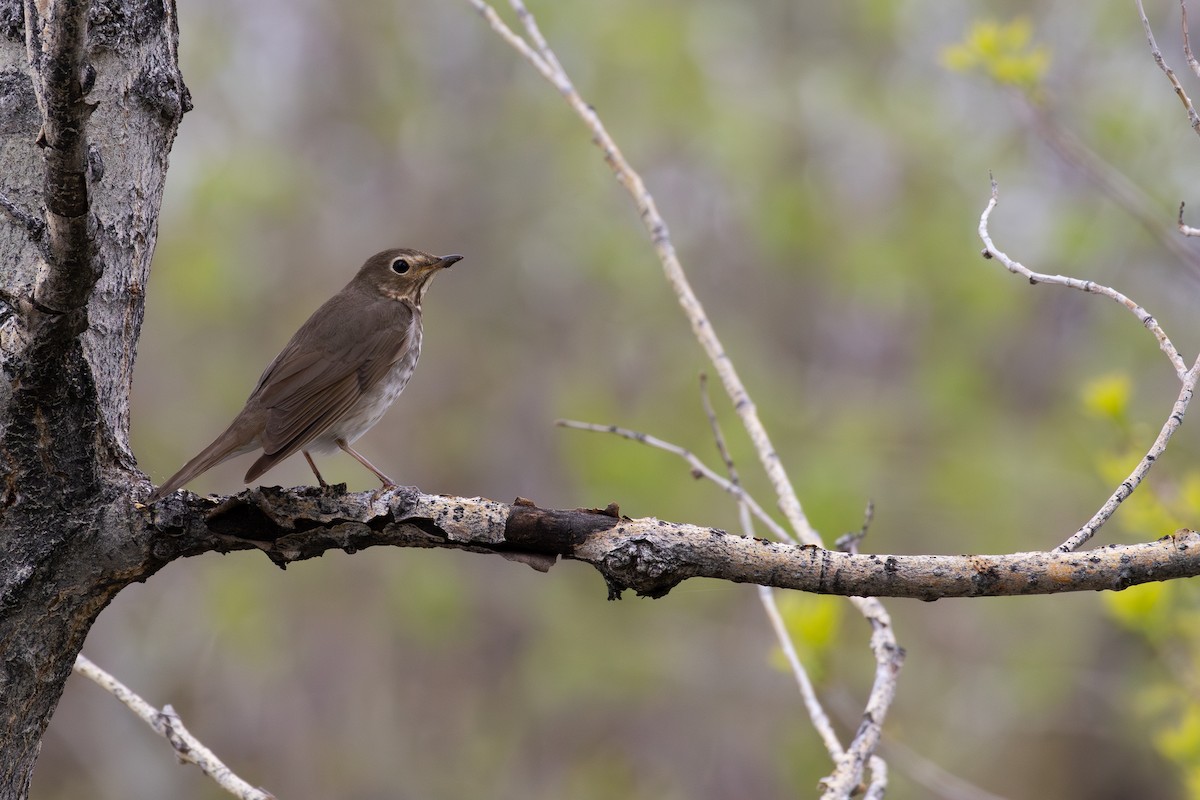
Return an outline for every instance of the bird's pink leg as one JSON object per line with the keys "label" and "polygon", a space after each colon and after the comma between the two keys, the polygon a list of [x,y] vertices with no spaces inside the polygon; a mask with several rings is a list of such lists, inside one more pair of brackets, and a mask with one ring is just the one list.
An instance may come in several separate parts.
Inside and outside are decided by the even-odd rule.
{"label": "bird's pink leg", "polygon": [[321,488],[328,488],[328,484],[322,477],[309,453],[306,451],[302,451],[305,458],[317,479]]}
{"label": "bird's pink leg", "polygon": [[393,488],[397,485],[388,477],[372,464],[363,456],[352,448],[344,439],[337,439],[336,444],[374,474],[383,483],[383,488],[388,489]]}

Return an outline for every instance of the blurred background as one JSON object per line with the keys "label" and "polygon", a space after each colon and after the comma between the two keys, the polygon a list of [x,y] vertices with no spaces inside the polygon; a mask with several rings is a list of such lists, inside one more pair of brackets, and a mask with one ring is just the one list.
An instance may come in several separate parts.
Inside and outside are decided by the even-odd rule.
{"label": "blurred background", "polygon": [[[981,259],[976,231],[993,170],[1002,191],[991,229],[997,245],[1032,268],[1109,282],[1151,310],[1190,361],[1200,341],[1200,246],[1172,232],[1179,201],[1200,204],[1200,150],[1177,98],[1151,58],[1131,3],[713,0],[531,3],[561,60],[655,194],[693,283],[756,401],[811,519],[827,540],[859,527],[868,498],[877,508],[865,551],[911,553],[1010,552],[1054,547],[1085,522],[1151,443],[1179,389],[1168,363],[1132,316],[1108,299],[1028,283]],[[174,148],[134,389],[134,445],[144,471],[160,482],[220,433],[293,330],[375,251],[395,245],[467,255],[428,294],[423,359],[404,396],[358,448],[395,479],[430,491],[575,508],[619,502],[623,513],[736,529],[736,508],[669,455],[612,437],[554,428],[559,416],[622,425],[671,439],[718,465],[696,383],[706,363],[668,289],[633,207],[562,100],[462,2],[183,0],[180,55],[194,102]],[[95,626],[84,652],[155,704],[167,704],[241,776],[283,798],[772,798],[812,796],[829,767],[751,587],[689,580],[664,599],[608,601],[597,573],[569,562],[542,576],[519,564],[459,553],[378,549],[277,568],[254,552],[176,563],[120,595]],[[888,604],[909,657],[887,726],[892,797],[1200,797],[1196,597],[1178,584],[1119,594]],[[107,694],[75,677],[48,732],[32,795],[37,798],[225,797]],[[793,634],[844,736],[854,730],[871,674],[867,627],[843,600],[780,595]],[[1154,539],[1199,516],[1198,439],[1186,425],[1144,489],[1099,536],[1099,544]],[[714,398],[745,479],[765,507],[775,503],[724,397]],[[1176,3],[1148,8],[1165,55],[1197,94],[1181,55]],[[248,456],[193,481],[195,492],[239,492]],[[375,481],[349,457],[322,459],[325,477],[366,491]],[[303,458],[268,473],[267,483],[310,484]]]}

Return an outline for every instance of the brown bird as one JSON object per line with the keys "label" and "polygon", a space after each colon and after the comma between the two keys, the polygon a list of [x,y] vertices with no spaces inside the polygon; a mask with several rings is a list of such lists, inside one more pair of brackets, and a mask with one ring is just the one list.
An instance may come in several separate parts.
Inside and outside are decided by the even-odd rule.
{"label": "brown bird", "polygon": [[347,286],[320,307],[301,327],[263,373],[241,412],[218,438],[151,494],[146,503],[154,503],[214,466],[236,456],[261,448],[263,453],[244,476],[247,484],[296,451],[302,452],[322,487],[327,486],[310,454],[343,449],[371,471],[388,489],[396,484],[350,446],[376,423],[405,387],[419,359],[422,339],[422,301],[433,275],[463,258],[459,255],[436,256],[412,249],[391,249],[370,257]]}

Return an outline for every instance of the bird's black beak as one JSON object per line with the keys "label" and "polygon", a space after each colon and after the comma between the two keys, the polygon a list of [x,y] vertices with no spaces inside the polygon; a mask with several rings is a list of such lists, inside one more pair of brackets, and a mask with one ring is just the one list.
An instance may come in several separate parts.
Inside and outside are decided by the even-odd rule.
{"label": "bird's black beak", "polygon": [[442,256],[437,266],[442,269],[447,268],[464,258],[462,255],[454,254]]}

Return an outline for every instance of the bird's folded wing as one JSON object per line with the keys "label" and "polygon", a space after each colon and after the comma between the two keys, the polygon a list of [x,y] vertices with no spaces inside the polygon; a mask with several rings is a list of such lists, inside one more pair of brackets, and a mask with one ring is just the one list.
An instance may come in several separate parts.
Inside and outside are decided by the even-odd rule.
{"label": "bird's folded wing", "polygon": [[263,452],[275,462],[291,455],[326,430],[344,414],[404,356],[413,343],[413,312],[407,305],[390,301],[381,301],[362,310],[351,319],[340,318],[338,331],[314,331],[307,341],[323,343],[321,347],[308,347],[302,352],[294,346],[300,331],[268,368],[252,396],[268,413],[262,441]]}

